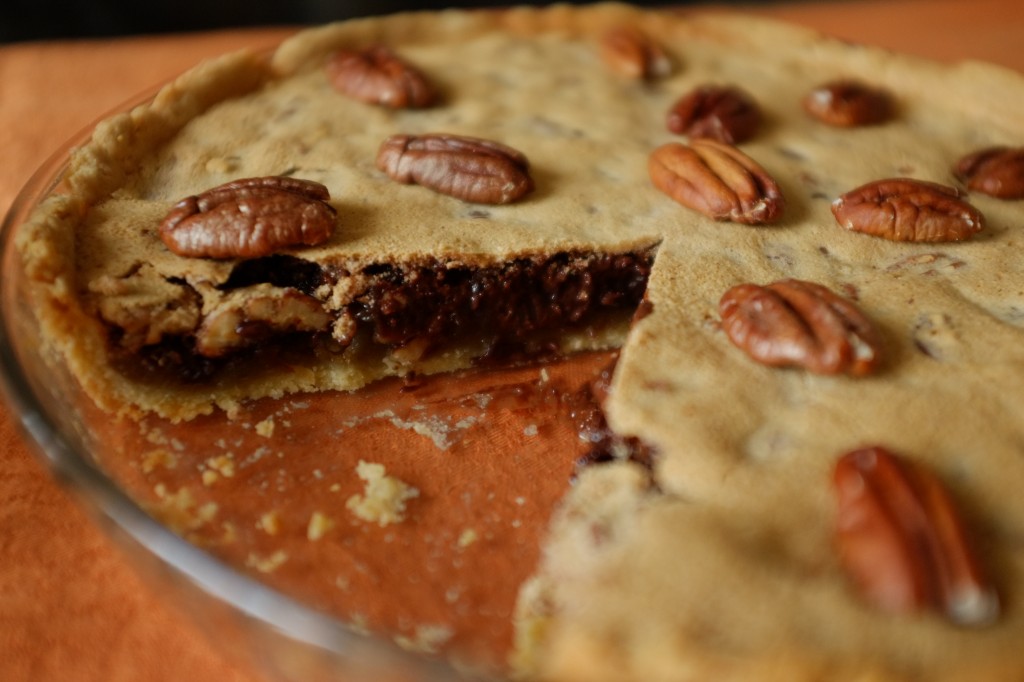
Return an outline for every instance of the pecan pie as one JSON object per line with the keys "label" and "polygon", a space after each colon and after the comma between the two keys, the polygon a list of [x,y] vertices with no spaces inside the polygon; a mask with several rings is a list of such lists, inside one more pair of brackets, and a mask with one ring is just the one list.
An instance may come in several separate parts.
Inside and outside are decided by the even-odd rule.
{"label": "pecan pie", "polygon": [[[186,420],[256,398],[308,391],[355,390],[384,376],[442,372],[476,364],[621,345],[617,366],[601,392],[602,450],[583,460],[549,527],[539,568],[520,592],[512,666],[523,675],[555,680],[1020,680],[1024,674],[1024,410],[1024,269],[1019,157],[1024,138],[1024,77],[985,64],[941,65],[835,41],[801,29],[741,15],[672,14],[600,5],[401,15],[332,25],[299,33],[269,56],[239,53],[199,66],[136,111],[108,119],[73,157],[64,192],[44,204],[21,242],[48,340],[105,409]],[[715,114],[714,140],[689,125]],[[665,125],[694,92],[686,102],[687,125]]]}

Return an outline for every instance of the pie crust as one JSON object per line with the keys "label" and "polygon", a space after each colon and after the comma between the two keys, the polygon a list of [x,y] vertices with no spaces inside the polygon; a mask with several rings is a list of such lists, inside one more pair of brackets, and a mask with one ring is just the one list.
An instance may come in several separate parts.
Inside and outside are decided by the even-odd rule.
{"label": "pie crust", "polygon": [[[444,370],[470,363],[474,350],[453,350],[416,364],[350,353],[318,354],[282,370],[223,372],[212,382],[176,385],[128,378],[113,361],[107,321],[141,311],[154,335],[194,324],[179,299],[185,281],[200,315],[221,301],[237,262],[175,257],[160,242],[155,228],[175,201],[235,178],[287,174],[324,183],[338,212],[338,229],[325,245],[286,252],[351,274],[382,266],[478,269],[561,254],[655,254],[645,294],[650,310],[629,328],[604,409],[613,432],[640,440],[657,454],[650,469],[627,459],[583,469],[551,526],[540,569],[521,594],[515,666],[522,674],[557,680],[1019,680],[1023,675],[1024,587],[1024,412],[1024,263],[1019,254],[1024,204],[971,193],[967,199],[986,216],[986,229],[967,242],[942,244],[893,242],[840,229],[829,209],[835,196],[878,178],[907,177],[953,185],[952,164],[974,149],[1024,140],[1024,77],[977,62],[944,65],[835,41],[804,29],[738,14],[651,12],[614,4],[589,7],[411,14],[349,22],[301,32],[270,55],[236,53],[197,67],[164,89],[152,102],[100,124],[90,142],[74,153],[63,192],[46,201],[20,240],[48,339],[96,400],[109,409],[152,411],[180,420],[257,397],[315,390],[356,388],[387,373]],[[957,628],[932,611],[896,616],[873,609],[853,589],[834,552],[830,472],[840,454],[871,443],[884,445],[937,471],[960,502],[1001,597],[1001,617],[984,630]],[[679,137],[665,130],[664,115],[680,94],[707,82],[741,85],[764,110],[762,128],[740,147],[776,178],[787,200],[784,217],[769,227],[715,221],[682,207],[652,186],[646,170],[650,150]],[[852,298],[882,331],[886,360],[871,377],[825,376],[758,365],[732,345],[719,328],[717,306],[721,293],[742,282],[768,283],[785,277],[814,281]],[[451,132],[502,141],[529,156],[536,191],[517,204],[481,207],[391,180],[373,167],[377,147],[391,133]],[[435,108],[395,111],[348,100],[330,87],[322,65],[333,50],[386,44],[435,79],[443,98]],[[814,86],[838,77],[862,79],[893,94],[896,115],[882,125],[835,129],[810,118],[799,103]],[[605,31],[624,24],[638,27],[665,48],[674,67],[670,75],[645,81],[625,79],[603,67],[597,46]],[[340,308],[360,293],[365,281],[341,277],[324,298]],[[595,347],[617,340],[585,337],[577,343]]]}

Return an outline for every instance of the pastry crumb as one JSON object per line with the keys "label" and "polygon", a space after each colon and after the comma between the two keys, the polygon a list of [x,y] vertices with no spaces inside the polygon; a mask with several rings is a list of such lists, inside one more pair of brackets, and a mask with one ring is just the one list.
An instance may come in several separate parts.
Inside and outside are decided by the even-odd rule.
{"label": "pastry crumb", "polygon": [[222,476],[226,478],[230,478],[234,476],[235,472],[235,464],[233,454],[229,453],[207,459],[204,463],[208,471],[215,471]]}
{"label": "pastry crumb", "polygon": [[246,560],[246,565],[263,573],[270,573],[274,571],[286,562],[288,558],[287,552],[279,550],[268,556],[262,557],[253,553],[249,554]]}
{"label": "pastry crumb", "polygon": [[216,516],[219,510],[217,503],[211,501],[204,504],[199,503],[189,488],[183,487],[174,492],[169,491],[165,485],[161,483],[153,487],[154,492],[158,499],[156,509],[160,518],[173,530],[180,533],[189,530],[195,530],[212,521]]}
{"label": "pastry crumb", "polygon": [[441,625],[419,625],[412,636],[397,635],[394,639],[397,644],[406,650],[418,653],[435,654],[454,634],[450,627]]}
{"label": "pastry crumb", "polygon": [[155,445],[167,445],[168,439],[160,428],[155,428],[145,433],[145,437],[147,441]]}
{"label": "pastry crumb", "polygon": [[163,448],[158,448],[147,452],[142,455],[141,465],[143,473],[151,473],[158,468],[171,469],[177,468],[178,458],[173,454]]}
{"label": "pastry crumb", "polygon": [[459,549],[464,549],[475,543],[480,538],[475,530],[470,528],[471,529],[465,529],[461,534],[458,540],[458,545]]}
{"label": "pastry crumb", "polygon": [[356,474],[365,482],[363,495],[354,495],[347,500],[346,506],[357,518],[369,522],[374,522],[381,526],[403,521],[405,517],[406,501],[419,496],[419,490],[392,476],[387,475],[385,467],[378,463],[373,463],[360,460],[356,468]]}
{"label": "pastry crumb", "polygon": [[362,635],[370,635],[372,633],[369,627],[368,621],[365,615],[358,613],[354,613],[351,617],[349,624],[349,627],[354,633]]}
{"label": "pastry crumb", "polygon": [[239,537],[237,527],[232,522],[225,522],[221,524],[222,533],[220,540],[221,544],[232,544],[238,541]]}
{"label": "pastry crumb", "polygon": [[204,463],[205,468],[201,474],[201,479],[204,485],[208,487],[213,485],[221,478],[230,478],[234,476],[235,472],[235,464],[232,453],[208,458]]}
{"label": "pastry crumb", "polygon": [[312,541],[320,540],[334,526],[334,522],[322,512],[316,511],[311,516],[307,528],[307,538]]}
{"label": "pastry crumb", "polygon": [[255,424],[255,432],[259,435],[266,438],[270,438],[273,436],[276,424],[273,415]]}
{"label": "pastry crumb", "polygon": [[281,526],[280,517],[277,511],[270,511],[261,515],[260,519],[257,522],[257,528],[272,536],[276,535],[280,532]]}

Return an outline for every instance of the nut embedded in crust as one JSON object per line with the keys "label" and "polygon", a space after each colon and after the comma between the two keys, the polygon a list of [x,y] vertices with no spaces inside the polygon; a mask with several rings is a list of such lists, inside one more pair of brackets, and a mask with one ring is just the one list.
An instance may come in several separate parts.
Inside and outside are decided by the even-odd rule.
{"label": "nut embedded in crust", "polygon": [[741,89],[733,86],[704,85],[693,90],[676,101],[668,113],[666,124],[669,131],[692,138],[706,138],[729,144],[739,144],[753,137],[761,123],[761,112],[753,98]]}
{"label": "nut embedded in crust", "polygon": [[319,245],[329,239],[334,229],[336,210],[327,202],[329,194],[325,186],[316,182],[285,177],[271,176],[236,180],[184,199],[174,206],[160,224],[159,233],[168,249],[180,256],[222,259],[265,257],[287,247]]}
{"label": "nut embedded in crust", "polygon": [[955,175],[968,189],[1001,199],[1024,199],[1024,147],[1013,148],[1001,146],[996,146],[979,150],[963,157],[955,164],[953,170]]}
{"label": "nut embedded in crust", "polygon": [[394,180],[406,184],[417,184],[467,202],[487,204],[503,204],[515,202],[533,190],[534,186],[529,173],[529,161],[521,152],[498,142],[471,137],[446,134],[428,134],[424,135],[394,135],[385,140],[378,151],[376,166]]}
{"label": "nut embedded in crust", "polygon": [[601,58],[609,70],[627,78],[636,79],[652,79],[664,77],[672,72],[672,62],[662,47],[647,34],[633,26],[623,25],[610,29],[601,37],[600,48]]}
{"label": "nut embedded in crust", "polygon": [[360,101],[395,109],[430,107],[436,100],[435,90],[424,74],[386,47],[378,46],[361,51],[340,50],[332,54],[327,63],[326,70],[331,83],[336,90]]}
{"label": "nut embedded in crust", "polygon": [[831,209],[839,225],[845,229],[895,241],[927,242],[963,241],[984,229],[984,217],[976,208],[961,198],[961,192],[955,188],[935,183],[906,178],[896,178],[875,181],[846,192],[833,202]]}
{"label": "nut embedded in crust", "polygon": [[869,319],[851,302],[819,284],[791,279],[765,285],[743,284],[731,288],[721,297],[719,305],[722,327],[731,342],[760,363],[771,366],[798,366],[818,374],[862,376],[875,372],[882,359],[881,337]]}
{"label": "nut embedded in crust", "polygon": [[652,182],[660,190],[679,203],[716,220],[726,220],[753,225],[772,223],[781,218],[785,204],[784,198],[776,182],[760,165],[736,147],[708,139],[695,139],[688,146],[680,143],[668,143],[656,149],[649,157],[648,168]]}
{"label": "nut embedded in crust", "polygon": [[317,299],[293,289],[274,287],[268,284],[260,284],[233,292],[216,307],[208,313],[196,334],[196,351],[203,356],[213,358],[226,356],[240,348],[250,346],[269,336],[292,332],[317,332],[327,329],[331,318]]}
{"label": "nut embedded in crust", "polygon": [[864,597],[881,610],[899,614],[913,612],[929,606],[937,608],[956,624],[968,626],[986,626],[997,620],[1000,609],[999,598],[984,570],[952,497],[935,474],[916,463],[897,456],[883,447],[867,447],[847,453],[837,461],[833,476],[833,487],[837,506],[836,541],[843,566]]}
{"label": "nut embedded in crust", "polygon": [[808,93],[802,101],[803,108],[809,115],[826,124],[837,127],[855,127],[873,125],[887,121],[892,116],[892,105],[888,93],[880,89],[849,79],[826,82]]}

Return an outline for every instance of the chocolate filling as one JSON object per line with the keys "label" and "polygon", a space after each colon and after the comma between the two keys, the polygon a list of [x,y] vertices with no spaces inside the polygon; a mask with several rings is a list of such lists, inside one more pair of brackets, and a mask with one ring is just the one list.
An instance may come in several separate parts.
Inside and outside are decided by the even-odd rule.
{"label": "chocolate filling", "polygon": [[[420,343],[424,355],[471,340],[485,344],[482,360],[502,362],[523,358],[535,358],[551,351],[552,345],[543,341],[544,335],[598,324],[610,315],[628,315],[637,309],[643,298],[654,257],[654,248],[636,253],[561,253],[545,258],[521,258],[489,267],[471,267],[435,261],[403,267],[387,264],[370,265],[358,274],[366,283],[362,292],[340,313],[357,322],[357,340],[392,350]],[[122,351],[119,366],[142,380],[149,376],[162,381],[174,377],[190,382],[205,381],[217,375],[225,366],[261,359],[296,360],[316,354],[346,350],[326,332],[295,333],[247,322],[237,330],[249,343],[221,359],[200,356],[191,337],[168,337],[133,354]],[[278,256],[240,263],[222,288],[231,289],[267,282],[275,286],[294,288],[309,294],[320,286],[348,275],[292,257]],[[115,348],[119,330],[111,330]]]}
{"label": "chocolate filling", "polygon": [[268,283],[278,287],[290,287],[311,295],[324,282],[324,274],[320,266],[315,263],[287,255],[273,255],[271,256],[243,261],[234,267],[229,278],[220,288],[226,290],[236,289],[262,283]]}
{"label": "chocolate filling", "polygon": [[524,340],[538,332],[566,328],[585,322],[596,312],[635,309],[641,301],[649,275],[652,259],[651,254],[563,254],[543,260],[518,259],[500,266],[483,268],[423,266],[410,270],[388,269],[376,276],[375,281],[351,308],[358,322],[372,327],[374,342],[398,348],[418,339],[425,339],[435,346],[468,333],[480,336],[492,343]]}

